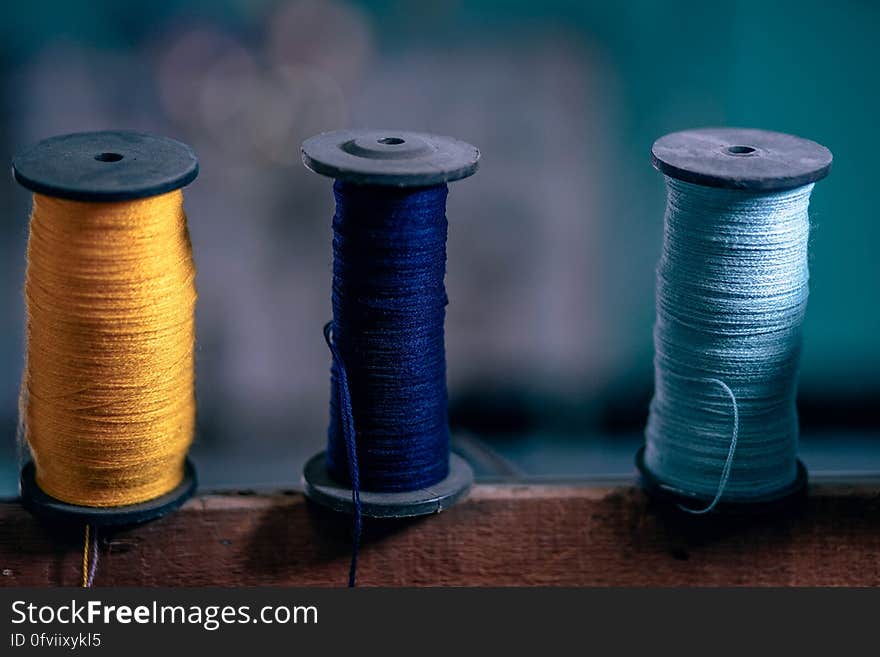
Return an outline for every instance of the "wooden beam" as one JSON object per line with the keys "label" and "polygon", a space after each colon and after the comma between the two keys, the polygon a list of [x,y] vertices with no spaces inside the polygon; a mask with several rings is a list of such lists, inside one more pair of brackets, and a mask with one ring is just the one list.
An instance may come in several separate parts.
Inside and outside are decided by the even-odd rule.
{"label": "wooden beam", "polygon": [[[412,586],[437,585],[626,585],[880,585],[880,485],[816,485],[800,507],[771,517],[693,523],[664,512],[635,487],[480,485],[461,504],[436,516],[402,522],[367,522],[358,578],[361,585]],[[200,496],[175,514],[141,527],[102,534],[96,586],[201,586],[209,585],[344,586],[350,557],[349,520],[313,507],[298,493],[272,495],[232,494]],[[0,504],[0,586],[78,585],[81,575],[82,535],[44,526],[14,502]]]}

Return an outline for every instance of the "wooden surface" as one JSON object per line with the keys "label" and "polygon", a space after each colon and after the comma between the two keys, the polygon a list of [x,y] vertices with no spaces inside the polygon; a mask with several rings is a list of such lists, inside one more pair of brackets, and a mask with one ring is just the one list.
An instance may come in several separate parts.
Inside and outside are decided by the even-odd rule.
{"label": "wooden surface", "polygon": [[[373,585],[880,585],[880,485],[816,485],[800,507],[772,517],[689,523],[656,507],[637,488],[623,487],[483,485],[475,488],[465,502],[436,516],[403,522],[368,523],[361,553],[359,584]],[[141,527],[101,535],[101,555],[95,585],[230,585],[339,586],[345,583],[350,553],[348,520],[311,507],[299,493],[268,495],[206,495],[191,501],[178,513]],[[0,585],[77,585],[81,576],[82,535],[63,532],[42,526],[16,503],[0,503]]]}

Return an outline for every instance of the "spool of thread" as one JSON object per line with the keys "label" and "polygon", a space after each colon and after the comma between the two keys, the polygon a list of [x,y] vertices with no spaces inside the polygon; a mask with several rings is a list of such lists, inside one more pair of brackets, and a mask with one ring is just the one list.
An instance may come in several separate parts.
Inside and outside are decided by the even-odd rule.
{"label": "spool of thread", "polygon": [[32,460],[21,469],[22,502],[35,514],[59,522],[87,525],[83,568],[94,573],[95,544],[90,548],[88,526],[97,527],[139,524],[177,509],[196,489],[196,473],[186,455],[193,436],[195,413],[194,382],[194,338],[195,274],[181,191],[198,173],[198,161],[189,147],[172,139],[131,132],[93,132],[48,138],[13,159],[13,177],[34,193],[29,235],[26,285],[27,353],[21,393],[20,438],[28,444]]}
{"label": "spool of thread", "polygon": [[808,206],[813,184],[829,173],[832,153],[815,142],[780,133],[746,129],[698,129],[665,135],[652,146],[652,164],[666,175],[668,195],[664,226],[664,247],[657,273],[657,314],[655,326],[655,387],[644,445],[635,460],[647,490],[696,516],[714,511],[755,512],[779,507],[806,491],[807,471],[797,458],[798,424],[795,402],[803,320],[808,295]]}
{"label": "spool of thread", "polygon": [[445,204],[448,182],[471,176],[478,167],[479,150],[455,139],[411,132],[346,130],[318,135],[303,143],[303,161],[309,169],[335,179],[333,318],[324,331],[332,354],[330,420],[327,451],[312,457],[303,470],[304,489],[311,500],[335,510],[355,515],[355,543],[360,532],[360,515],[378,518],[399,518],[437,513],[465,495],[473,480],[472,470],[464,460],[449,451],[443,325],[447,300],[444,286],[446,230]]}

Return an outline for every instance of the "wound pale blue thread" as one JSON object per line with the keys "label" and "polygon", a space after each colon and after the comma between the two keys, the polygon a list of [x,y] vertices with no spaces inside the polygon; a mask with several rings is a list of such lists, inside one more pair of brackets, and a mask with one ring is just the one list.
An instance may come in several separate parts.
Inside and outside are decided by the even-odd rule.
{"label": "wound pale blue thread", "polygon": [[808,207],[812,184],[780,192],[759,192],[705,187],[667,177],[668,200],[665,221],[663,253],[657,271],[655,342],[655,386],[646,433],[645,465],[664,486],[710,501],[704,508],[681,507],[692,513],[709,513],[723,500],[747,501],[773,495],[791,485],[797,477],[798,422],[795,404],[802,326],[808,295]]}
{"label": "wound pale blue thread", "polygon": [[441,482],[449,473],[449,443],[444,336],[447,219],[445,215],[446,185],[411,188],[364,186],[339,181],[335,182],[336,210],[333,223],[334,270],[332,291],[333,321],[324,331],[332,353],[330,417],[328,432],[327,468],[335,480],[351,485],[354,509],[354,547],[348,585],[355,585],[362,512],[359,491],[396,492],[419,490]]}

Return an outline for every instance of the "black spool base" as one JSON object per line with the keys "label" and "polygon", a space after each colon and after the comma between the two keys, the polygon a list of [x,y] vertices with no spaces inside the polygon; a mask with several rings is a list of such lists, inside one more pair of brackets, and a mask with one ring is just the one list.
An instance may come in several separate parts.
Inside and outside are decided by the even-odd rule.
{"label": "black spool base", "polygon": [[710,517],[727,516],[755,516],[773,513],[786,508],[805,498],[808,486],[808,474],[803,462],[797,459],[797,473],[794,481],[788,486],[771,494],[744,500],[728,499],[722,498],[713,511],[707,514],[689,514],[685,509],[697,510],[706,507],[713,498],[687,492],[662,482],[648,469],[644,461],[645,445],[636,452],[635,463],[640,475],[642,487],[651,497],[677,511],[682,515],[698,520]]}
{"label": "black spool base", "polygon": [[[463,458],[450,453],[449,474],[445,479],[430,487],[413,491],[389,493],[361,491],[360,496],[362,515],[371,518],[407,518],[434,514],[450,507],[465,496],[473,485],[474,475],[470,466]],[[304,468],[302,478],[305,494],[311,501],[337,512],[353,514],[352,489],[333,480],[326,467],[326,452],[322,452],[309,459]]]}
{"label": "black spool base", "polygon": [[188,458],[185,462],[183,480],[175,489],[155,499],[140,503],[118,507],[88,507],[63,502],[48,495],[37,485],[35,464],[29,461],[21,470],[20,489],[23,506],[36,516],[54,523],[69,525],[89,525],[99,527],[120,527],[142,524],[165,515],[177,509],[193,495],[197,487],[197,477],[195,467]]}

